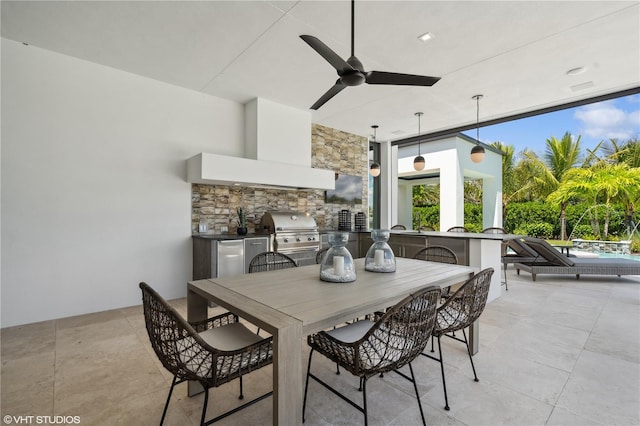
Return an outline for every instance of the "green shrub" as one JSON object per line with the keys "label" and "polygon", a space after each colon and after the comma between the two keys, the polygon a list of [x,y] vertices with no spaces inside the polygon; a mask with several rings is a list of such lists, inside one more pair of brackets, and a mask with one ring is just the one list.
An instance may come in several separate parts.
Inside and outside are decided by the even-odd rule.
{"label": "green shrub", "polygon": [[550,239],[553,237],[553,225],[547,223],[541,222],[533,223],[527,224],[522,227],[525,231],[526,235],[527,235],[539,238]]}
{"label": "green shrub", "polygon": [[[429,205],[431,206],[413,207],[413,229],[418,229],[421,227],[429,227],[438,230],[440,226],[440,205]],[[481,232],[483,228],[482,223],[482,205],[478,204],[464,204],[464,226],[472,232]]]}
{"label": "green shrub", "polygon": [[434,229],[438,230],[440,222],[440,214],[439,210],[440,208],[439,204],[435,205],[420,207],[413,207],[413,229],[417,229],[428,226]]}
{"label": "green shrub", "polygon": [[636,237],[634,237],[631,242],[631,244],[630,249],[632,253],[640,253],[640,238]]}
{"label": "green shrub", "polygon": [[[602,234],[605,220],[606,210],[605,205],[600,204],[595,206],[590,203],[580,202],[582,203],[570,204],[566,207],[567,233],[573,238],[577,238],[576,234],[573,230],[575,226],[591,225],[591,220],[597,217],[600,228]],[[621,205],[611,205],[610,212],[610,216],[608,234],[614,236],[623,236],[627,233],[624,217],[624,207]],[[594,234],[593,229],[589,233]]]}
{"label": "green shrub", "polygon": [[[482,227],[483,220],[482,219],[482,204],[476,204],[464,203],[464,224],[467,229],[480,227],[478,232],[481,232],[483,228]],[[477,231],[470,231],[475,232]]]}
{"label": "green shrub", "polygon": [[573,228],[571,235],[572,239],[595,239],[595,236],[593,235],[593,231],[590,225],[586,224],[581,224]]}
{"label": "green shrub", "polygon": [[[549,223],[552,227],[552,235],[559,232],[559,206],[541,202],[524,202],[522,203],[509,203],[506,208],[505,215],[503,219],[505,229],[509,232],[517,233],[516,230],[523,230],[531,224],[538,223]],[[555,227],[558,228],[556,232]]]}
{"label": "green shrub", "polygon": [[482,224],[474,223],[465,223],[465,227],[468,231],[469,232],[481,233],[484,228],[483,228]]}

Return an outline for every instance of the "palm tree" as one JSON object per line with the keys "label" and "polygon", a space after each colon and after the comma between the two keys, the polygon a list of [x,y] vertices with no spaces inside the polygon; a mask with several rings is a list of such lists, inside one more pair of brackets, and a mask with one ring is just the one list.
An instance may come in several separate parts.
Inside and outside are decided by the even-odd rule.
{"label": "palm tree", "polygon": [[[608,141],[601,141],[594,150],[594,152],[599,149],[605,155],[598,160],[614,164],[626,164],[632,168],[640,168],[640,142],[637,137],[621,143],[617,139],[613,138]],[[634,217],[638,200],[632,196],[626,196],[620,201],[623,203],[625,212],[625,224],[631,233],[635,228]]]}
{"label": "palm tree", "polygon": [[606,143],[601,142],[598,146],[602,145],[601,149],[606,156],[606,160],[615,164],[621,163],[625,163],[634,168],[640,167],[640,141],[637,138],[621,143],[616,139],[611,139]]}
{"label": "palm tree", "polygon": [[513,184],[513,190],[507,197],[509,201],[523,202],[541,199],[540,190],[533,181],[533,177],[542,174],[542,169],[545,167],[533,151],[526,149],[520,152],[520,160],[516,163],[511,172]]}
{"label": "palm tree", "polygon": [[[612,164],[602,161],[589,168],[579,168],[573,169],[566,173],[564,178],[556,191],[549,195],[548,202],[566,203],[575,198],[585,198],[594,205],[601,203],[605,205],[605,217],[603,231],[603,237],[607,239],[612,203],[619,202],[636,204],[640,195],[640,168],[630,168],[626,163]],[[592,225],[595,234],[599,235],[599,226],[597,217]]]}
{"label": "palm tree", "polygon": [[[542,161],[534,153],[530,152],[525,153],[523,160],[527,163],[527,167],[533,171],[534,175],[531,183],[542,197],[546,197],[550,194],[557,190],[566,173],[577,165],[581,161],[580,146],[580,134],[575,140],[569,132],[565,132],[562,138],[558,139],[552,136],[551,138],[546,140],[546,150]],[[560,205],[560,222],[561,226],[560,237],[562,240],[566,239],[566,208],[568,200],[558,198],[557,201]]]}
{"label": "palm tree", "polygon": [[514,170],[514,158],[515,150],[513,145],[506,145],[499,141],[495,141],[490,145],[498,149],[503,153],[502,160],[502,217],[506,217],[506,207],[511,198],[515,196],[516,192],[516,184]]}

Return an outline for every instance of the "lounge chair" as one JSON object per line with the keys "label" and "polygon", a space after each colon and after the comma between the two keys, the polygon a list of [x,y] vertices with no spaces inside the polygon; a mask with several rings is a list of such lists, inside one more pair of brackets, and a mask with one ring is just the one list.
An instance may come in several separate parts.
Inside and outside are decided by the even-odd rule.
{"label": "lounge chair", "polygon": [[504,281],[506,290],[508,290],[507,271],[508,264],[522,263],[529,264],[529,263],[544,262],[544,258],[538,253],[527,245],[522,237],[505,240],[503,244],[505,246],[501,257],[503,265],[504,275]]}
{"label": "lounge chair", "polygon": [[586,258],[568,257],[562,254],[545,241],[540,239],[528,237],[523,238],[525,244],[537,252],[543,260],[538,260],[531,262],[522,261],[514,264],[518,274],[522,270],[529,272],[532,276],[534,282],[537,274],[575,274],[578,279],[581,274],[600,275],[640,275],[640,262],[626,259],[606,258]]}

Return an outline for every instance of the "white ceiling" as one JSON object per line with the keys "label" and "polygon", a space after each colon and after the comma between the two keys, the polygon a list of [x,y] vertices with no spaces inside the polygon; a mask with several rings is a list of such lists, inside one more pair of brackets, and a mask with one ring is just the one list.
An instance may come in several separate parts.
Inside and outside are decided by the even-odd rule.
{"label": "white ceiling", "polygon": [[[378,140],[396,140],[417,134],[416,111],[424,111],[421,125],[423,134],[476,123],[476,103],[470,98],[477,93],[485,95],[480,104],[480,121],[487,121],[640,87],[640,1],[356,1],[355,53],[367,69],[443,77],[434,87],[372,86],[348,87],[313,114],[313,122],[361,135],[371,134],[371,124],[379,124]],[[350,55],[350,1],[101,1],[1,1],[1,33],[3,37],[242,103],[258,97],[307,110],[337,79],[334,69],[298,37],[303,33],[316,36],[345,59]],[[416,38],[429,30],[436,37],[425,44]],[[585,67],[584,73],[570,77],[565,72],[576,67]],[[592,86],[575,90],[578,85]]]}

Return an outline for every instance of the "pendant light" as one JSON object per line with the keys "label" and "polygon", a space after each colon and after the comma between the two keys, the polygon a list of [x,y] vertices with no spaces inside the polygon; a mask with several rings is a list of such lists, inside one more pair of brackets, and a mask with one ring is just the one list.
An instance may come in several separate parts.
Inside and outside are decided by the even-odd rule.
{"label": "pendant light", "polygon": [[[374,177],[376,177],[380,175],[381,171],[380,164],[375,161],[374,161],[370,163],[369,171],[370,175]],[[376,131],[379,126],[377,125],[370,126],[374,129],[373,142],[376,142]]]}
{"label": "pendant light", "polygon": [[[424,169],[425,167],[425,160],[423,156],[421,154],[421,143],[420,139],[418,141],[418,154],[419,155],[414,158],[413,166],[416,171],[420,171]],[[416,112],[415,114],[418,118],[418,137],[419,139],[420,137],[420,123],[421,117],[423,114],[423,112]]]}
{"label": "pendant light", "polygon": [[471,160],[475,163],[481,163],[484,159],[485,153],[485,149],[480,145],[479,140],[479,100],[483,98],[483,94],[473,95],[472,99],[476,100],[477,106],[477,125],[476,140],[476,144],[471,150]]}

